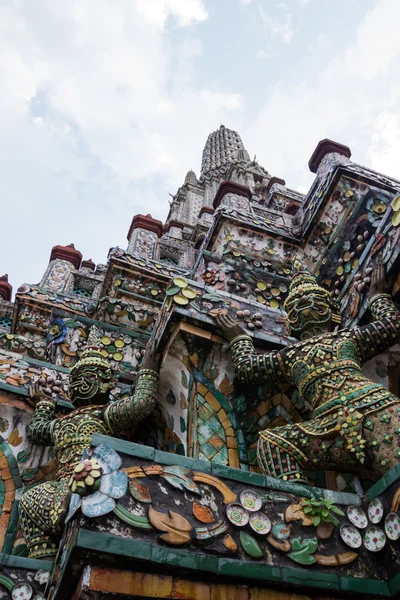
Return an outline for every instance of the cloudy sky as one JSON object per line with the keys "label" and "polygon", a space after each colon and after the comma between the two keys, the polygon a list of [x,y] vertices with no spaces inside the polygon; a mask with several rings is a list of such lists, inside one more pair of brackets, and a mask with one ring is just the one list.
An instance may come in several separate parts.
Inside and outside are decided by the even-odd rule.
{"label": "cloudy sky", "polygon": [[73,243],[88,258],[104,263],[110,246],[126,246],[126,236],[133,214],[151,212],[154,217],[165,220],[170,193],[174,193],[191,167],[199,174],[202,150],[208,134],[222,124],[239,132],[247,149],[273,175],[283,177],[289,186],[306,193],[313,178],[306,164],[319,139],[329,137],[351,146],[354,160],[400,179],[400,67],[400,0],[68,0],[0,0],[0,274],[7,273],[15,291],[22,282],[37,283],[43,275],[52,245]]}

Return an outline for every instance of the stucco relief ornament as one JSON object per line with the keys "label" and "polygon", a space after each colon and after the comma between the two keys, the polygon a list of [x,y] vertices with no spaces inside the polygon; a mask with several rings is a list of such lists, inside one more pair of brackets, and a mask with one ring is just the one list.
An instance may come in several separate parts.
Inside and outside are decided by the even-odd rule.
{"label": "stucco relief ornament", "polygon": [[81,461],[75,468],[69,482],[69,486],[72,491],[68,514],[65,521],[67,523],[80,507],[86,517],[92,518],[102,516],[114,510],[116,506],[115,500],[122,498],[128,490],[128,477],[124,471],[119,470],[122,461],[118,454],[110,447],[105,445],[99,445],[90,457]]}
{"label": "stucco relief ornament", "polygon": [[56,318],[49,324],[48,337],[48,341],[52,344],[59,344],[64,341],[68,330],[62,318]]}

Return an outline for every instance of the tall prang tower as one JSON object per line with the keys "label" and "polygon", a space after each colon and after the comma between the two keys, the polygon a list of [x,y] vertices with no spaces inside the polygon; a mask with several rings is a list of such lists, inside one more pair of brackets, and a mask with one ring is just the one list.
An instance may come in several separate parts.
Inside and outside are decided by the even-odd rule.
{"label": "tall prang tower", "polygon": [[[289,188],[283,178],[273,175],[251,158],[238,133],[222,125],[208,136],[203,152],[199,175],[190,169],[171,202],[166,222],[139,213],[132,218],[126,248],[112,247],[105,266],[84,258],[73,244],[57,245],[50,251],[49,264],[39,285],[24,284],[17,288],[14,301],[7,274],[0,278],[0,579],[0,593],[6,598],[184,598],[303,599],[315,597],[315,587],[323,598],[397,597],[399,591],[400,483],[395,469],[376,484],[345,472],[309,472],[309,486],[298,485],[290,475],[279,480],[263,476],[257,463],[258,432],[308,420],[311,407],[290,383],[247,385],[236,380],[229,348],[216,325],[215,317],[220,311],[235,318],[253,340],[258,352],[283,349],[296,341],[287,334],[283,304],[289,293],[292,257],[297,253],[320,283],[339,304],[344,328],[368,322],[368,293],[372,271],[381,263],[395,280],[392,291],[396,300],[399,290],[400,182],[353,162],[348,146],[326,139],[319,142],[307,165],[316,176],[306,196]],[[95,434],[85,460],[97,455],[104,468],[99,495],[88,496],[66,526],[55,563],[28,558],[19,523],[18,506],[23,490],[55,478],[58,466],[50,448],[31,445],[27,431],[34,410],[29,401],[29,386],[37,381],[56,404],[56,417],[66,417],[73,409],[68,391],[69,371],[79,360],[95,329],[100,352],[117,379],[112,401],[125,398],[134,388],[147,343],[153,339],[162,357],[157,405],[152,415],[118,438]],[[400,351],[398,345],[368,362],[364,369],[370,379],[399,395]],[[324,528],[304,510],[310,500],[329,515],[332,502],[344,514]],[[128,475],[129,488],[118,496],[119,471]],[[354,524],[356,517],[365,521],[364,532]]]}

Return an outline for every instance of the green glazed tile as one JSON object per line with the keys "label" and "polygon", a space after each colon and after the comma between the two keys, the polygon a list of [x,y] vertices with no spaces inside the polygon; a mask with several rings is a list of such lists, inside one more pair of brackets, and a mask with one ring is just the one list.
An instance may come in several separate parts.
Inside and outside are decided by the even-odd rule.
{"label": "green glazed tile", "polygon": [[212,572],[216,573],[218,570],[218,561],[217,557],[198,553],[153,545],[152,547],[151,560],[157,563],[177,566],[182,568],[186,568]]}
{"label": "green glazed tile", "polygon": [[286,583],[292,583],[290,584],[333,590],[339,590],[340,588],[339,576],[335,574],[318,571],[314,570],[282,567],[282,580]]}
{"label": "green glazed tile", "polygon": [[179,465],[184,466],[190,469],[204,472],[211,473],[211,463],[200,460],[190,458],[176,454],[169,453],[156,450],[155,452],[154,461],[162,465]]}
{"label": "green glazed tile", "polygon": [[9,554],[0,553],[0,564],[4,567],[10,567],[21,568],[29,570],[37,570],[42,569],[46,571],[52,571],[54,564],[52,561],[42,560],[36,559],[32,559]]}
{"label": "green glazed tile", "polygon": [[396,575],[390,580],[389,585],[390,590],[392,594],[393,595],[397,595],[400,590],[400,573],[399,573]]}
{"label": "green glazed tile", "polygon": [[94,434],[92,441],[92,446],[97,446],[101,444],[107,445],[114,449],[116,452],[150,460],[153,460],[155,451],[154,448],[118,439],[100,434]]}
{"label": "green glazed tile", "polygon": [[226,447],[224,447],[214,456],[213,461],[214,462],[219,462],[220,464],[224,464],[220,461],[227,461],[228,459],[228,452]]}
{"label": "green glazed tile", "polygon": [[227,467],[220,465],[216,463],[212,463],[212,474],[217,477],[221,477],[238,481],[253,485],[264,487],[265,485],[265,477],[260,474],[247,471],[240,469],[236,469],[231,467]]}
{"label": "green glazed tile", "polygon": [[331,500],[337,504],[350,505],[361,505],[361,498],[357,494],[344,492],[338,492],[330,490],[323,490],[323,494],[324,498]]}
{"label": "green glazed tile", "polygon": [[212,446],[208,441],[201,446],[201,450],[204,455],[210,460],[214,457],[218,450]]}
{"label": "green glazed tile", "polygon": [[218,558],[218,573],[221,575],[235,576],[237,579],[239,572],[241,577],[269,581],[274,582],[281,581],[281,571],[279,567],[273,567],[265,564],[240,561],[241,560]]}
{"label": "green glazed tile", "polygon": [[112,554],[127,556],[135,558],[150,560],[152,546],[149,542],[131,540],[105,533],[102,533],[81,529],[78,534],[76,545],[83,548],[89,549],[94,549],[99,552],[104,552]]}
{"label": "green glazed tile", "polygon": [[371,595],[376,594],[383,596],[391,596],[391,594],[388,585],[384,582],[380,580],[373,580],[364,578],[350,577],[344,577],[340,577],[341,590],[347,592],[351,592],[362,593],[367,595]]}
{"label": "green glazed tile", "polygon": [[376,483],[368,490],[367,494],[369,501],[373,499],[384,492],[391,484],[397,481],[400,477],[400,463],[399,463],[389,471]]}

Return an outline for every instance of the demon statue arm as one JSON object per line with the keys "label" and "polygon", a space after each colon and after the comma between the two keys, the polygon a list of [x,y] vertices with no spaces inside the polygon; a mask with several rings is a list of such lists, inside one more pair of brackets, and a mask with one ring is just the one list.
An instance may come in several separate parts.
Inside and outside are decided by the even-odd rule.
{"label": "demon statue arm", "polygon": [[106,424],[112,432],[117,432],[133,426],[147,417],[152,413],[155,407],[158,393],[158,384],[159,378],[158,373],[160,361],[160,356],[155,354],[155,347],[154,342],[148,345],[139,374],[134,394],[128,397],[112,403],[104,410],[103,417]]}
{"label": "demon statue arm", "polygon": [[230,343],[230,347],[232,354],[232,358],[236,376],[242,383],[278,383],[287,382],[283,365],[279,352],[275,351],[258,355],[255,351],[252,339],[244,331],[229,315],[219,314],[216,318],[217,324],[226,338]]}
{"label": "demon statue arm", "polygon": [[384,269],[383,265],[379,265],[372,275],[369,305],[374,321],[366,326],[361,327],[357,327],[352,330],[360,360],[362,363],[370,359],[388,349],[399,341],[400,337],[400,312],[388,292],[390,288],[386,281]]}
{"label": "demon statue arm", "polygon": [[339,307],[328,291],[321,287],[298,257],[294,257],[292,280],[288,297],[285,302],[287,332],[300,341],[280,351],[256,357],[250,340],[231,318],[219,316],[218,323],[225,336],[230,340],[235,370],[242,381],[251,383],[286,378],[296,387],[300,396],[312,406],[311,420],[260,430],[257,450],[258,462],[263,472],[268,476],[307,483],[306,470],[356,473],[368,479],[377,479],[397,464],[400,457],[400,400],[382,385],[371,380],[362,372],[362,362],[393,346],[399,339],[400,315],[389,295],[383,266],[377,268],[373,273],[369,304],[375,321],[365,327],[335,330],[335,325],[340,322]]}
{"label": "demon statue arm", "polygon": [[53,445],[53,432],[57,421],[54,414],[55,408],[55,401],[44,393],[37,383],[30,386],[29,393],[30,403],[35,409],[34,415],[28,430],[28,438],[30,443],[42,446],[49,446]]}

